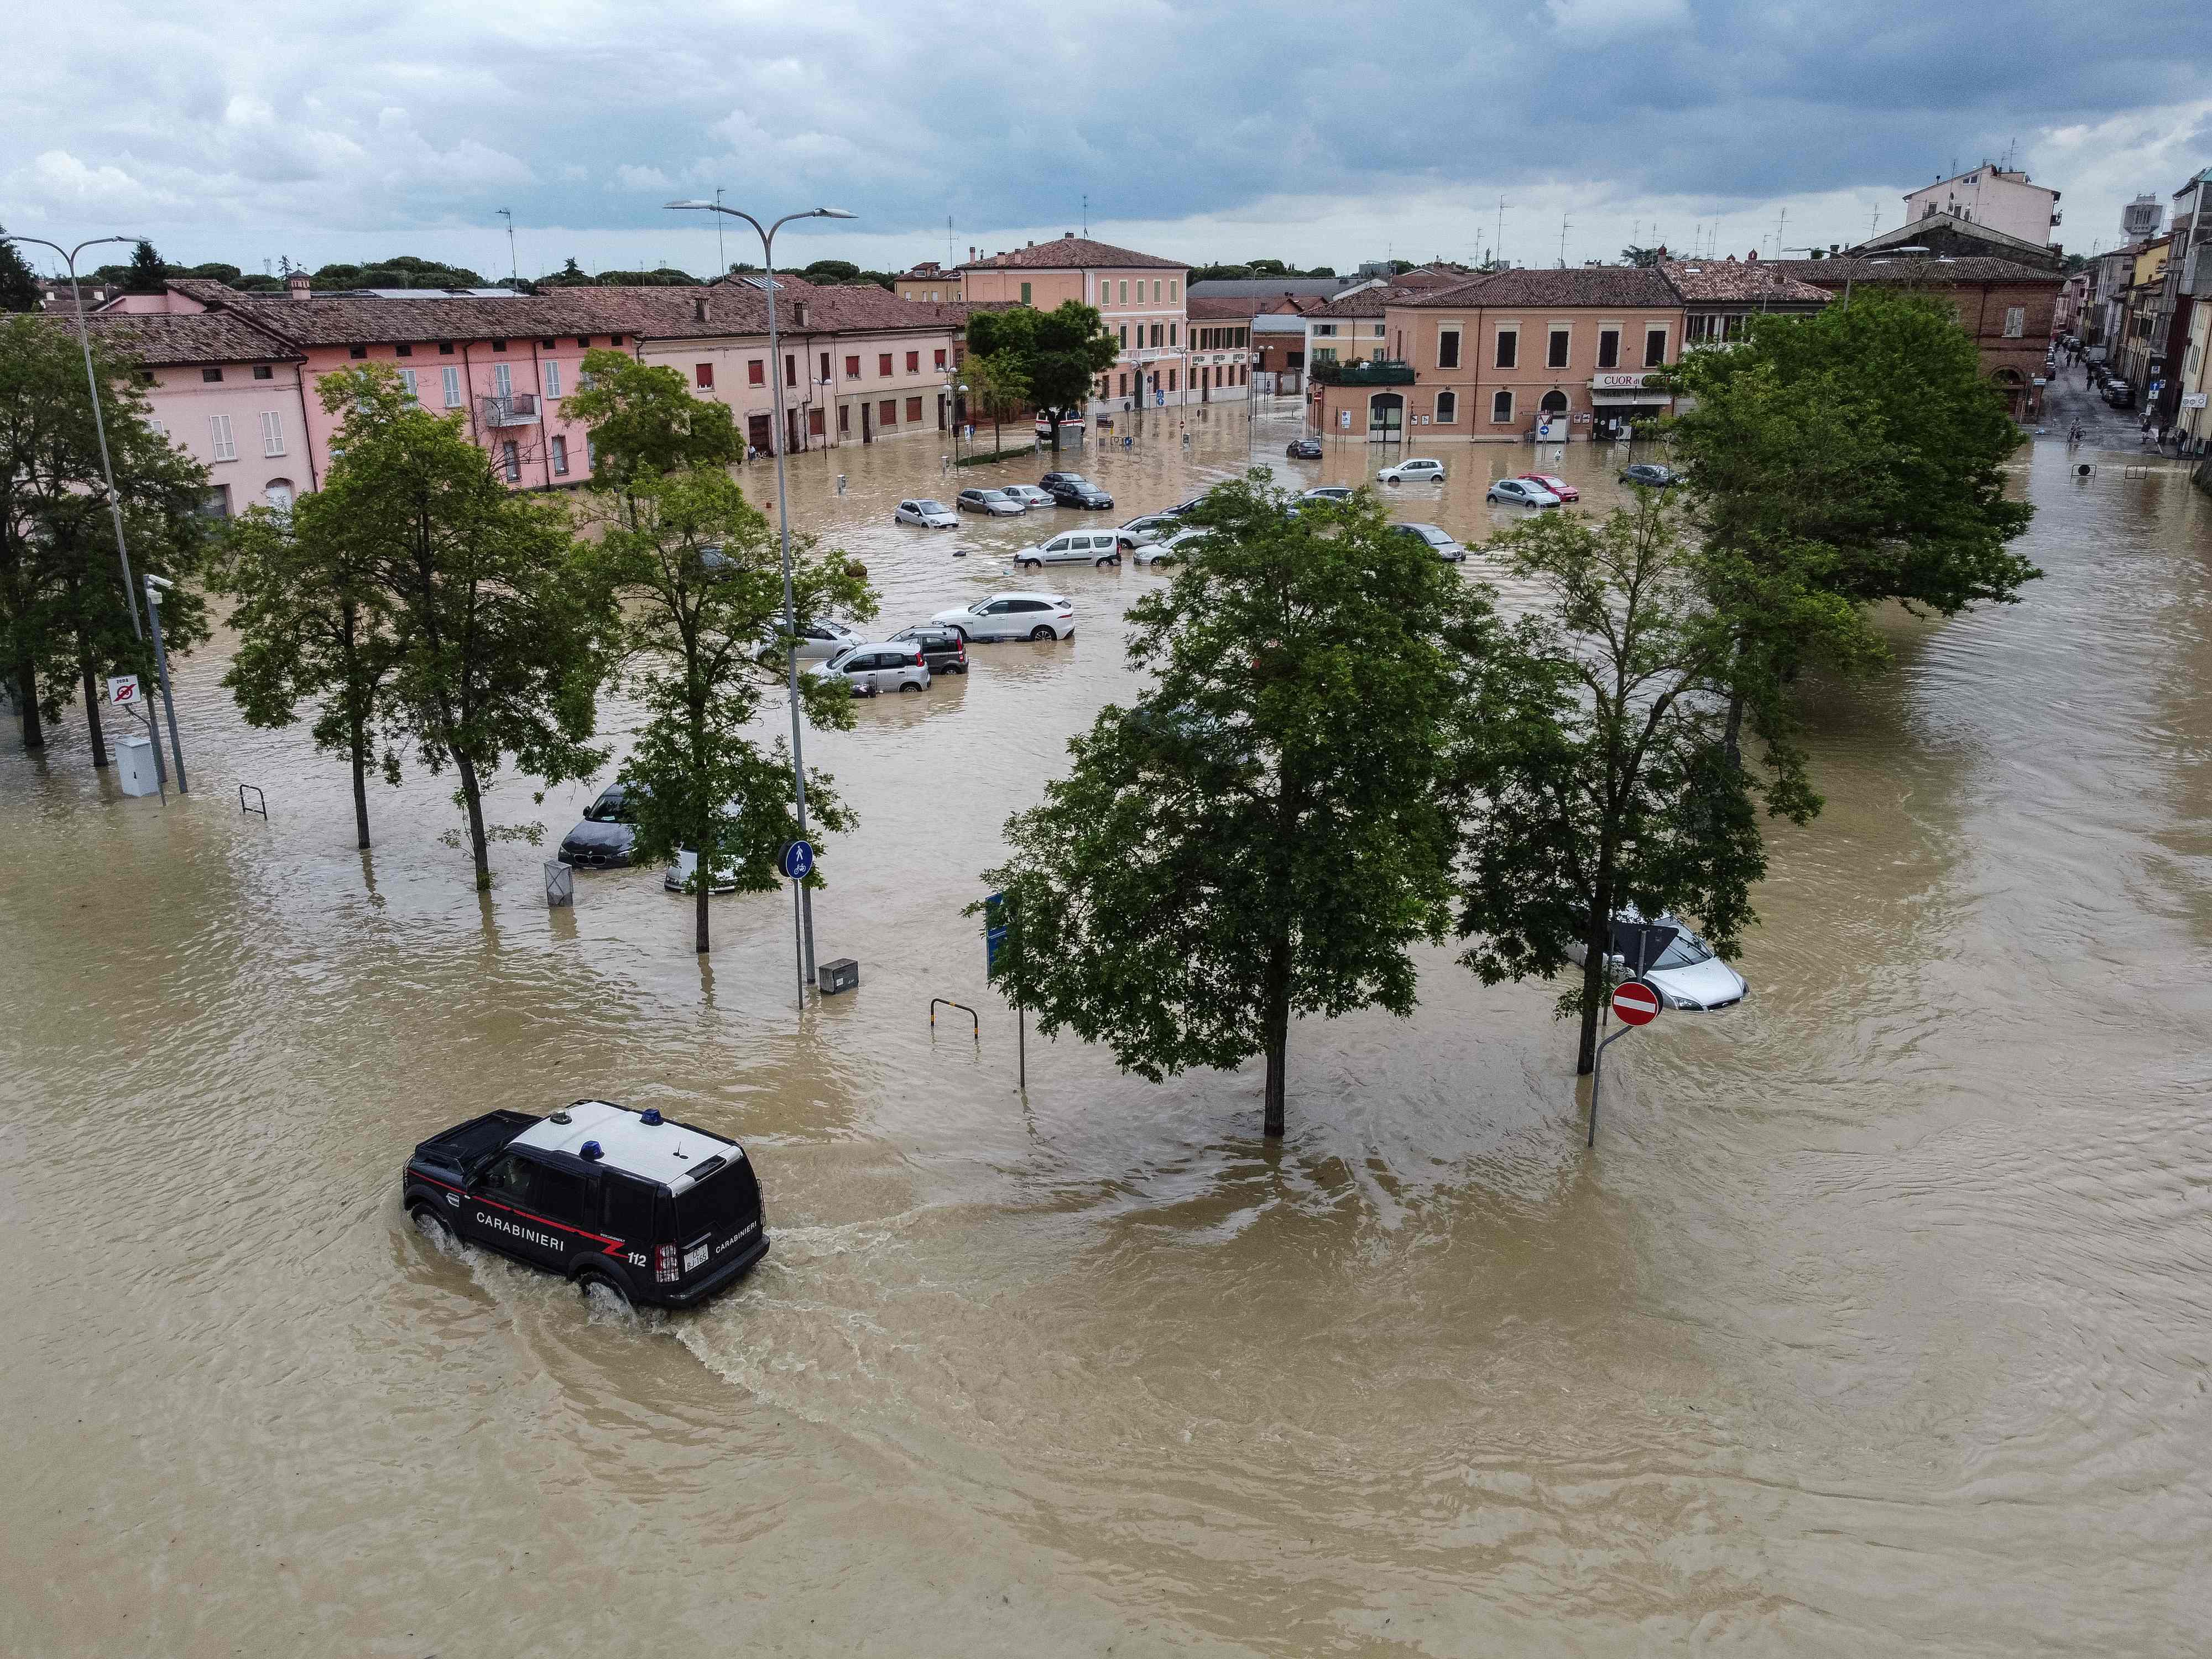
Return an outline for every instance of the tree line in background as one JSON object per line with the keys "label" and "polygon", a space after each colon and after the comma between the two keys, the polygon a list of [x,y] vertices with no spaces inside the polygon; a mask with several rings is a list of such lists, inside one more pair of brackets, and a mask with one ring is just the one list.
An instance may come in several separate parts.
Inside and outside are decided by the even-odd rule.
{"label": "tree line in background", "polygon": [[[1267,1132],[1283,1132],[1292,1018],[1413,1005],[1416,945],[1456,939],[1460,962],[1487,981],[1573,973],[1561,1009],[1579,1017],[1578,1066],[1590,1064],[1617,912],[1692,916],[1723,957],[1737,951],[1765,865],[1763,820],[1809,821],[1820,805],[1795,726],[1807,684],[1881,667],[1882,606],[1943,615],[2014,599],[2039,573],[2012,549],[2033,509],[2007,496],[2002,464],[2025,440],[1980,375],[1973,343],[1936,302],[1873,291],[1809,317],[1755,316],[1742,343],[1671,369],[1680,500],[1648,494],[1600,519],[1567,511],[1530,519],[1486,550],[1539,599],[1513,617],[1360,494],[1344,505],[1292,501],[1259,472],[1212,489],[1190,521],[1206,531],[1169,586],[1131,607],[1129,656],[1146,688],[1070,743],[1070,771],[1007,826],[1008,856],[988,872],[1013,924],[992,977],[1051,1030],[1070,1027],[1147,1078],[1264,1058]],[[696,853],[696,946],[707,948],[709,892],[774,886],[773,851],[796,833],[790,752],[750,729],[786,664],[777,539],[726,471],[740,444],[727,406],[695,399],[678,372],[598,351],[570,406],[594,433],[592,487],[580,501],[509,489],[457,419],[422,410],[381,365],[327,377],[321,396],[344,421],[327,483],[286,514],[256,507],[219,538],[199,513],[207,477],[152,430],[123,363],[98,361],[121,506],[141,564],[184,582],[168,615],[173,651],[205,639],[204,586],[230,599],[240,643],[224,681],[254,725],[310,719],[313,743],[349,763],[358,840],[368,845],[368,779],[450,771],[477,885],[489,884],[489,843],[539,830],[488,822],[484,792],[503,766],[549,786],[595,773],[598,698],[611,687],[633,693],[647,718],[619,774],[635,799],[641,860]],[[24,318],[0,325],[0,654],[30,745],[81,690],[96,726],[100,675],[146,664],[127,623],[75,340]],[[1073,305],[983,316],[980,355],[1048,408],[1097,372],[1097,313]],[[874,595],[849,560],[799,538],[793,581],[800,616],[875,614]],[[817,727],[853,719],[842,684],[805,678],[799,697]],[[830,778],[809,775],[814,814],[833,833],[852,822]]]}
{"label": "tree line in background", "polygon": [[[1273,258],[1260,258],[1240,264],[1213,264],[1194,267],[1188,272],[1188,281],[1193,283],[1212,280],[1246,280],[1268,277],[1333,279],[1339,275],[1334,267],[1323,265],[1304,270]],[[1390,261],[1394,273],[1413,268],[1408,262]]]}

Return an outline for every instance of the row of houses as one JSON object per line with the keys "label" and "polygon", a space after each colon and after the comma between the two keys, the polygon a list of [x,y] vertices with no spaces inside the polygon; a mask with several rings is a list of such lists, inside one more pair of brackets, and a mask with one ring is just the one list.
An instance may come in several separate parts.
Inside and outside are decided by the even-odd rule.
{"label": "row of houses", "polygon": [[2123,210],[2122,242],[2070,280],[2062,310],[2062,326],[2081,338],[2087,356],[2107,365],[2132,387],[2147,422],[2154,429],[2178,431],[2184,447],[2196,453],[2212,447],[2212,167],[2192,174],[2170,197],[2170,209],[2154,194],[2140,195]]}
{"label": "row of houses", "polygon": [[[324,409],[318,388],[325,375],[369,362],[388,365],[426,407],[455,412],[514,487],[557,488],[584,482],[592,469],[588,433],[565,412],[588,350],[611,349],[678,370],[696,396],[727,404],[752,449],[798,451],[945,430],[952,423],[964,306],[904,304],[878,287],[818,287],[791,276],[776,277],[780,340],[769,349],[765,278],[736,277],[704,288],[572,288],[533,295],[413,290],[404,295],[316,295],[305,276],[294,276],[285,295],[246,295],[207,280],[173,280],[159,295],[125,295],[87,319],[94,334],[133,364],[153,419],[172,441],[206,465],[216,483],[210,510],[227,514],[258,502],[285,506],[326,472],[337,419]],[[772,411],[780,376],[786,414],[779,434]]]}

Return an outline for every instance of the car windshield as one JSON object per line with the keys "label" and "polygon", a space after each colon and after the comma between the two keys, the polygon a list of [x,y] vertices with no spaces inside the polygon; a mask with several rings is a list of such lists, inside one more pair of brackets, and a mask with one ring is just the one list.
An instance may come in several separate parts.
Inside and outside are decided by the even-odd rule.
{"label": "car windshield", "polygon": [[988,501],[1001,501],[1008,499],[1004,491],[994,489],[977,491],[979,498]]}
{"label": "car windshield", "polygon": [[941,514],[947,510],[944,504],[933,500],[925,500],[916,503],[918,509],[926,514]]}
{"label": "car windshield", "polygon": [[849,647],[838,652],[827,661],[826,667],[831,671],[837,671],[842,669],[854,654],[857,648]]}
{"label": "car windshield", "polygon": [[584,816],[587,821],[619,823],[628,821],[629,815],[625,810],[626,796],[623,791],[611,790],[605,793],[586,810]]}

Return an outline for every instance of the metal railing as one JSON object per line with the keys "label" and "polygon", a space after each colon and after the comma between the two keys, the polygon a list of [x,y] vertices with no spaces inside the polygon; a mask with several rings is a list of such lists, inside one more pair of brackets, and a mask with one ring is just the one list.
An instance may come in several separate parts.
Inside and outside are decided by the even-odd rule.
{"label": "metal railing", "polygon": [[536,424],[540,419],[537,394],[523,393],[503,397],[489,395],[482,399],[483,414],[485,424],[496,428]]}

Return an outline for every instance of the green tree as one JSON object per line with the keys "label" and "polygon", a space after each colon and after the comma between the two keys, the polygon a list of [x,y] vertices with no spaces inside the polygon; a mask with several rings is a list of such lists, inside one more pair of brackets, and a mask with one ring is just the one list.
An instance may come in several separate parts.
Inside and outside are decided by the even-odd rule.
{"label": "green tree", "polygon": [[814,261],[798,273],[810,283],[828,285],[839,285],[856,283],[863,277],[860,268],[854,262],[830,258]]}
{"label": "green tree", "polygon": [[1006,358],[1018,368],[1030,399],[1051,422],[1053,449],[1060,447],[1059,422],[1086,407],[1097,376],[1117,361],[1118,347],[1104,328],[1097,308],[1069,300],[1048,313],[1020,305],[1002,312],[975,312],[969,317],[966,330],[969,354]]}
{"label": "green tree", "polygon": [[1657,264],[1666,253],[1662,248],[1632,245],[1622,249],[1620,256],[1622,263],[1632,266],[1647,268]]}
{"label": "green tree", "polygon": [[131,294],[152,295],[163,293],[171,271],[150,242],[142,240],[135,245],[123,281],[125,291]]}
{"label": "green tree", "polygon": [[562,501],[508,489],[456,417],[434,416],[409,398],[394,370],[375,364],[326,375],[319,390],[326,410],[343,414],[319,517],[336,544],[326,551],[385,594],[401,645],[383,701],[386,740],[410,746],[434,774],[453,767],[479,890],[490,885],[488,845],[493,834],[538,842],[541,826],[492,830],[484,820],[482,793],[505,758],[547,785],[589,776],[605,759],[590,743],[616,619],[605,590],[586,579]]}
{"label": "green tree", "polygon": [[[696,950],[709,949],[709,896],[719,884],[750,892],[775,889],[776,850],[798,835],[791,750],[781,738],[766,753],[749,733],[768,686],[781,680],[781,653],[760,653],[761,641],[781,634],[784,605],[780,545],[769,524],[723,469],[644,475],[598,497],[600,538],[586,545],[585,562],[597,583],[623,600],[621,647],[633,665],[629,684],[648,715],[621,771],[635,803],[635,860],[672,862],[682,849],[698,854],[693,878]],[[801,539],[793,545],[793,595],[798,615],[818,617],[838,609],[860,620],[876,615],[876,601],[857,565]],[[801,677],[805,715],[814,726],[849,727],[854,720],[849,690],[842,679]],[[811,829],[840,833],[853,823],[828,776],[809,769],[805,784]]]}
{"label": "green tree", "polygon": [[[1486,982],[1559,973],[1577,943],[1584,952],[1578,985],[1562,999],[1562,1011],[1580,1014],[1577,1072],[1591,1070],[1615,912],[1632,902],[1648,918],[1666,911],[1697,916],[1720,955],[1732,957],[1753,915],[1748,891],[1765,871],[1757,805],[1802,823],[1819,810],[1801,751],[1790,740],[1779,687],[1769,678],[1747,683],[1735,619],[1711,605],[1701,555],[1684,542],[1676,517],[1654,492],[1595,522],[1581,514],[1542,515],[1491,543],[1488,550],[1544,598],[1485,661],[1462,729],[1453,770],[1462,804],[1462,934],[1474,939],[1462,959]],[[1832,595],[1802,586],[1765,599],[1809,641],[1855,632],[1850,607]],[[1726,735],[1731,697],[1747,698],[1767,740],[1756,771],[1729,753]]]}
{"label": "green tree", "polygon": [[319,492],[307,495],[289,514],[256,507],[235,525],[218,568],[216,586],[237,601],[228,620],[240,641],[223,679],[249,724],[270,729],[291,725],[305,701],[317,704],[311,736],[318,751],[344,754],[349,762],[358,847],[372,846],[366,789],[369,771],[380,769],[388,783],[399,782],[399,751],[377,741],[381,694],[404,653],[404,642],[393,626],[391,599],[377,584],[366,544],[331,520],[344,499]]}
{"label": "green tree", "polygon": [[[45,728],[82,690],[96,766],[106,763],[99,681],[107,672],[154,671],[150,646],[135,635],[115,546],[113,520],[80,348],[70,331],[40,317],[22,316],[0,322],[0,661],[22,717],[22,741],[29,750],[45,746]],[[207,636],[205,603],[193,581],[206,547],[205,521],[199,514],[210,484],[205,470],[152,428],[125,360],[98,342],[93,357],[117,491],[137,574],[159,574],[179,584],[163,611],[172,654],[183,655]]]}
{"label": "green tree", "polygon": [[[15,244],[0,240],[0,313],[37,313],[42,309],[42,296],[38,279]],[[0,227],[0,234],[4,234],[4,227]]]}
{"label": "green tree", "polygon": [[992,976],[1053,1031],[1064,1025],[1111,1047],[1121,1066],[1154,1080],[1195,1065],[1225,1068],[1265,1056],[1265,1133],[1284,1132],[1288,1024],[1293,1014],[1334,1015],[1373,1004],[1403,1015],[1416,1000],[1413,942],[1440,938],[1449,925],[1455,834],[1445,788],[1449,727],[1494,626],[1487,602],[1416,539],[1396,532],[1373,497],[1297,513],[1260,471],[1213,489],[1191,520],[1212,532],[1170,586],[1131,606],[1129,659],[1155,679],[1132,708],[1109,707],[1072,747],[1071,774],[1048,786],[1044,803],[1008,823],[1011,858],[985,878],[1005,894],[1017,925]]}
{"label": "green tree", "polygon": [[579,387],[563,403],[564,414],[592,429],[594,484],[618,489],[638,477],[728,464],[744,453],[730,405],[695,398],[679,372],[665,366],[641,364],[624,352],[602,348],[586,353]]}
{"label": "green tree", "polygon": [[1030,392],[1019,358],[1007,352],[981,356],[971,351],[960,368],[960,381],[967,388],[963,397],[971,417],[980,414],[993,422],[994,451],[1004,447],[1000,425],[1005,417],[1018,413],[1029,404]]}
{"label": "green tree", "polygon": [[539,287],[570,287],[595,285],[596,279],[582,270],[577,260],[572,256],[568,258],[560,271],[539,280]]}

